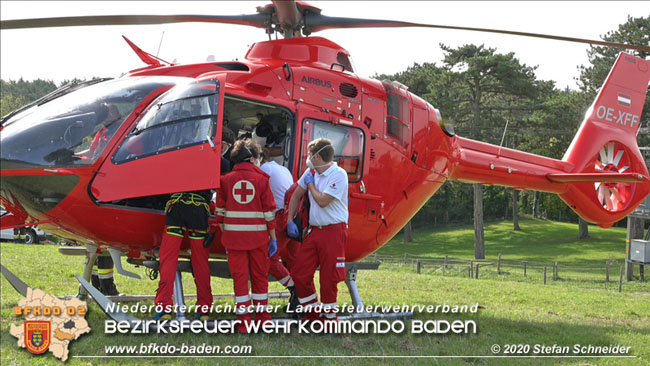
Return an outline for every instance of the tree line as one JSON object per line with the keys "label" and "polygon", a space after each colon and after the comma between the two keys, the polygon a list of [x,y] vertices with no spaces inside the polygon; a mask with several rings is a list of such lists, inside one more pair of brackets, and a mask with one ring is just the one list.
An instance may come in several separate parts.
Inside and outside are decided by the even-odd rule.
{"label": "tree line", "polygon": [[[620,50],[608,47],[592,46],[588,49],[589,64],[579,67],[580,75],[577,79],[580,90],[558,89],[553,81],[539,80],[535,75],[535,68],[521,63],[514,53],[501,54],[486,46],[469,44],[454,49],[440,43],[445,55],[441,65],[431,63],[415,64],[404,71],[393,75],[376,75],[378,79],[396,80],[440,110],[445,123],[451,123],[458,135],[561,160],[588,109],[608,74]],[[412,226],[475,222],[477,241],[482,234],[482,217],[490,220],[516,218],[520,211],[530,216],[577,223],[579,217],[554,194],[528,191],[518,192],[510,188],[464,184],[457,182],[447,182],[422,208],[412,221]],[[628,21],[602,37],[606,41],[650,45],[650,17],[628,17]],[[650,138],[647,131],[650,94],[648,94],[641,118],[643,130],[638,136],[639,146],[650,147]],[[649,52],[635,51],[634,55],[643,58],[649,56]],[[481,213],[474,209],[482,205]],[[515,220],[514,229],[519,228]]]}

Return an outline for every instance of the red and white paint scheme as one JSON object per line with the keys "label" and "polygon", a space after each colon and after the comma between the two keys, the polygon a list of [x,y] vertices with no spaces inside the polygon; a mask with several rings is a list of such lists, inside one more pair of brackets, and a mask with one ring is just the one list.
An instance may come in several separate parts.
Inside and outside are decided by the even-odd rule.
{"label": "red and white paint scheme", "polygon": [[[1,202],[16,219],[68,239],[122,251],[132,258],[150,258],[153,248],[160,245],[166,213],[161,205],[166,194],[218,188],[222,132],[226,126],[237,134],[247,134],[262,120],[270,124],[277,136],[275,147],[281,147],[280,163],[289,169],[296,180],[305,169],[308,142],[317,137],[330,137],[336,148],[335,161],[349,173],[349,233],[345,261],[359,261],[387,243],[448,179],[471,183],[491,184],[556,193],[583,219],[607,228],[633,211],[650,192],[650,176],[637,145],[637,131],[650,77],[648,61],[621,52],[562,161],[456,136],[441,120],[441,112],[402,85],[358,76],[353,69],[349,53],[335,42],[319,37],[293,37],[254,43],[243,61],[213,62],[188,65],[169,65],[132,45],[148,66],[125,73],[121,78],[89,85],[17,114],[2,122]],[[226,257],[218,234],[211,247],[212,257]],[[297,2],[299,14],[279,13],[280,18],[305,15],[306,3]],[[243,202],[251,196],[245,194],[251,185],[242,180],[238,191]],[[111,121],[107,116],[115,105],[120,117]],[[101,131],[100,143],[90,145]]]}

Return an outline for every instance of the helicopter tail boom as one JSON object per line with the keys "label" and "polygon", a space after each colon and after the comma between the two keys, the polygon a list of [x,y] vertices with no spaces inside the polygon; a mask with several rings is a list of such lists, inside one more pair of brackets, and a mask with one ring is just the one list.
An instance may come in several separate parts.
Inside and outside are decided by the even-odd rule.
{"label": "helicopter tail boom", "polygon": [[640,120],[650,78],[649,63],[640,58],[621,52],[611,71],[562,160],[557,160],[458,137],[456,154],[449,178],[466,182],[501,185],[522,189],[530,189],[558,194],[576,213],[586,220],[604,227],[609,227],[632,212],[650,192],[650,179],[647,167],[637,143]]}
{"label": "helicopter tail boom", "polygon": [[[610,226],[633,211],[650,192],[650,183],[648,179],[648,169],[637,143],[637,135],[639,130],[642,112],[650,79],[649,63],[643,59],[624,53],[620,53],[604,84],[586,115],[574,139],[564,156],[563,160],[576,166],[573,171],[583,176],[594,175],[591,181],[576,181],[568,185],[567,191],[559,196],[582,217],[605,227]],[[597,178],[600,176],[618,176],[618,179],[609,179]]]}

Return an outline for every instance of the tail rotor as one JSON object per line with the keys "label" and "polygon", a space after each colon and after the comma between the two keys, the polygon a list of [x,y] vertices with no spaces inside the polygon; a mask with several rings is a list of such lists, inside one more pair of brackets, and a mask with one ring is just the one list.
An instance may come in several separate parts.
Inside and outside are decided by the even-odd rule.
{"label": "tail rotor", "polygon": [[[612,141],[604,145],[596,158],[594,168],[596,172],[609,173],[622,173],[626,171],[630,168],[629,153],[626,153],[624,146],[616,142]],[[611,212],[617,212],[621,211],[629,199],[631,191],[631,184],[623,182],[596,182],[594,185],[599,201],[603,208]]]}

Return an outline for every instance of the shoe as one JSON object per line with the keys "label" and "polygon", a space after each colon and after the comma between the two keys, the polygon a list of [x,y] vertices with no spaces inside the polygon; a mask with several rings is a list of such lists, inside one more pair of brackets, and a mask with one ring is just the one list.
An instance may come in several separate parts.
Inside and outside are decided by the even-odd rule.
{"label": "shoe", "polygon": [[108,279],[101,279],[99,280],[101,285],[101,292],[106,296],[124,296],[117,289],[114,283],[113,277]]}
{"label": "shoe", "polygon": [[321,315],[320,313],[313,310],[311,310],[304,313],[303,312],[304,316],[303,320],[310,321],[320,321],[321,319]]}
{"label": "shoe", "polygon": [[255,316],[255,320],[253,320],[257,323],[260,323],[260,327],[263,323],[264,324],[267,322],[272,322],[272,318],[271,315],[267,312],[263,312],[261,313],[256,313]]}
{"label": "shoe", "polygon": [[159,311],[161,312],[157,312],[152,318],[154,320],[172,320],[173,318],[173,317],[171,312]]}
{"label": "shoe", "polygon": [[93,275],[95,274],[91,275],[91,282],[92,286],[101,291],[101,286],[100,281],[98,275]]}
{"label": "shoe", "polygon": [[209,315],[208,313],[196,313],[195,316],[195,320],[199,320],[203,321],[210,320]]}
{"label": "shoe", "polygon": [[290,294],[289,303],[287,307],[287,313],[294,313],[297,308],[299,304],[299,299],[294,285],[286,288],[290,291]]}
{"label": "shoe", "polygon": [[247,334],[248,332],[247,324],[251,324],[251,314],[247,314],[243,315],[238,315],[237,317],[240,322],[236,327],[236,331],[241,334]]}

